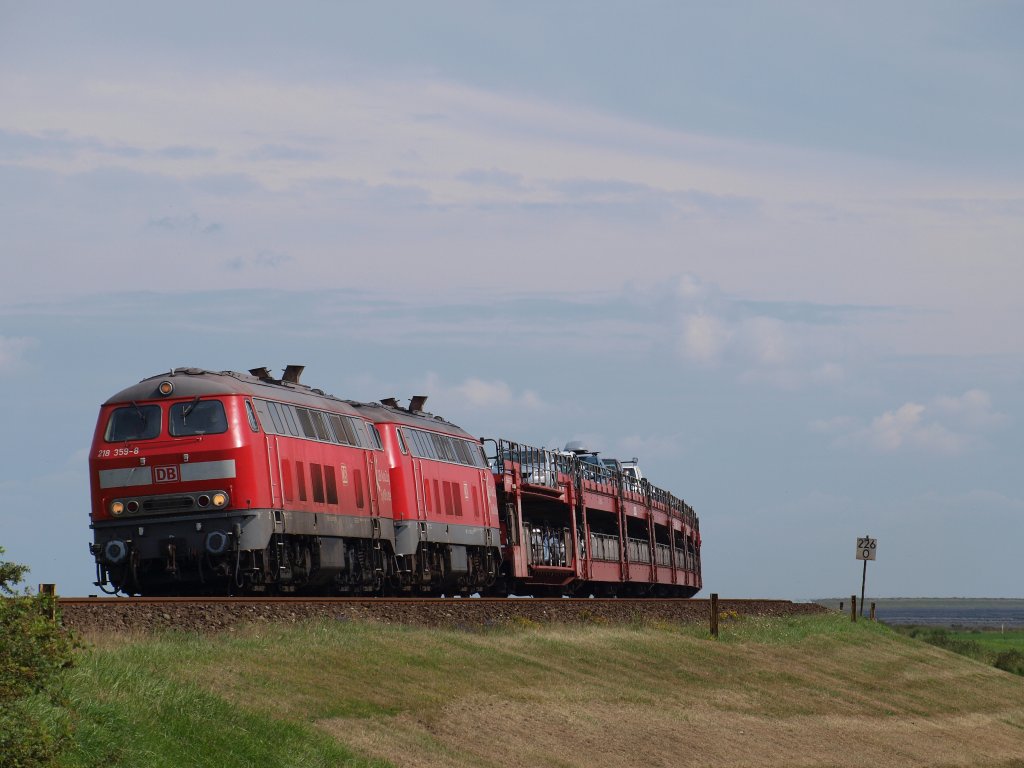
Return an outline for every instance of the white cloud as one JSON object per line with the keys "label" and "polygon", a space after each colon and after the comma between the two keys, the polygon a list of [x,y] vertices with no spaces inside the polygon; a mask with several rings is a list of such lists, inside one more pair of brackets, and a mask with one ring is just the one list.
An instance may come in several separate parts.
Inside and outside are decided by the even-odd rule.
{"label": "white cloud", "polygon": [[25,352],[36,344],[35,339],[24,337],[10,337],[0,336],[0,374],[10,373],[20,368],[24,363]]}
{"label": "white cloud", "polygon": [[685,358],[703,365],[716,365],[734,333],[719,319],[711,315],[702,312],[682,318],[682,330],[678,340],[678,349]]}
{"label": "white cloud", "polygon": [[432,398],[449,408],[454,408],[455,404],[474,409],[492,408],[498,409],[539,411],[544,408],[544,403],[536,392],[530,389],[526,389],[516,392],[507,382],[497,379],[487,380],[475,377],[470,377],[455,385],[446,385],[437,374],[432,373],[427,376],[427,386]]}
{"label": "white cloud", "polygon": [[982,433],[1005,423],[1006,416],[993,410],[990,396],[982,390],[973,389],[958,397],[938,396],[926,404],[911,401],[874,417],[867,425],[845,416],[812,421],[808,428],[813,432],[835,436],[834,446],[860,446],[881,454],[912,452],[948,456],[960,455],[985,444]]}
{"label": "white cloud", "polygon": [[[690,134],[575,106],[433,79],[345,79],[304,84],[214,71],[200,79],[166,71],[119,70],[103,78],[0,74],[7,109],[0,117],[0,132],[19,138],[17,167],[6,184],[27,207],[48,211],[50,192],[64,190],[60,205],[70,211],[95,200],[93,216],[65,216],[59,229],[40,240],[41,222],[30,217],[8,239],[14,258],[26,262],[0,289],[0,298],[30,296],[55,268],[66,276],[64,292],[131,289],[150,278],[138,265],[141,251],[183,266],[165,279],[169,289],[191,288],[186,278],[212,258],[222,262],[266,248],[296,253],[287,273],[251,269],[236,278],[245,287],[378,286],[381,262],[390,264],[388,292],[429,290],[457,295],[466,283],[493,291],[536,290],[537,278],[582,290],[615,290],[627,274],[668,282],[683,268],[699,275],[678,279],[678,297],[687,302],[714,299],[715,283],[758,299],[806,297],[834,303],[902,301],[950,310],[949,321],[910,329],[946,346],[975,351],[1023,344],[1012,335],[986,334],[996,313],[1008,322],[1019,314],[1013,279],[994,279],[1020,272],[1012,244],[1020,241],[1020,217],[1005,217],[996,230],[921,209],[920,199],[937,188],[935,179],[849,157]],[[110,198],[131,180],[113,177],[97,190],[82,185],[112,165],[154,183],[150,197],[129,196],[130,214],[163,230],[183,227],[218,233],[184,252],[179,243],[138,241],[119,219],[125,208]],[[770,366],[795,352],[767,326],[750,328],[750,350]],[[695,319],[687,349],[693,360],[714,361],[720,344],[706,319]],[[1019,186],[989,189],[953,178],[946,186],[958,198],[1021,199]],[[26,197],[25,173],[45,174],[53,185]],[[490,271],[481,257],[480,243],[487,242],[488,261],[507,260],[515,269]],[[809,200],[838,213],[825,221],[803,211]],[[880,264],[894,264],[889,281],[874,279]],[[985,263],[970,264],[952,255],[975,251]],[[920,339],[889,335],[908,348],[921,349]],[[414,189],[391,188],[396,178],[417,180]],[[61,243],[75,239],[79,268]],[[309,186],[318,179],[347,181],[326,189]],[[625,266],[623,270],[592,268],[608,259]],[[421,263],[444,264],[448,269],[418,270]],[[701,309],[724,322],[710,303]],[[222,180],[205,189],[198,179]]]}
{"label": "white cloud", "polygon": [[539,395],[532,390],[524,390],[519,397],[519,402],[526,408],[530,410],[538,410],[544,407],[544,404]]}
{"label": "white cloud", "polygon": [[956,435],[937,422],[925,422],[923,418],[926,409],[924,405],[908,402],[894,410],[888,411],[873,419],[869,426],[858,433],[858,438],[876,450],[885,453],[890,453],[905,447],[924,449],[940,453],[959,453],[966,447],[968,440],[966,436]]}
{"label": "white cloud", "polygon": [[785,324],[779,319],[768,317],[755,317],[742,321],[738,331],[739,341],[745,349],[746,354],[758,364],[770,366],[777,366],[789,361],[793,353],[792,346]]}
{"label": "white cloud", "polygon": [[695,275],[687,273],[678,278],[676,285],[676,294],[684,300],[691,301],[705,297],[711,292],[712,287]]}
{"label": "white cloud", "polygon": [[1008,421],[1007,415],[993,410],[991,398],[988,392],[980,389],[971,389],[959,397],[947,396],[940,396],[934,399],[933,404],[935,410],[958,420],[967,427],[981,430],[1001,426]]}
{"label": "white cloud", "polygon": [[709,368],[733,366],[740,381],[793,391],[812,386],[836,385],[845,381],[845,369],[842,363],[828,357],[835,354],[837,342],[852,325],[822,322],[819,318],[828,314],[829,308],[818,305],[795,306],[786,304],[756,303],[727,296],[716,285],[686,273],[672,285],[672,298],[677,303],[676,348],[682,358]]}
{"label": "white cloud", "polygon": [[512,389],[503,381],[486,381],[476,378],[470,378],[454,388],[461,395],[472,405],[476,407],[499,406],[506,406],[512,403],[513,399]]}
{"label": "white cloud", "polygon": [[860,318],[856,308],[831,306],[806,302],[769,302],[725,293],[719,286],[692,273],[684,273],[669,284],[667,295],[674,305],[677,353],[684,359],[712,369],[721,366],[733,369],[740,381],[793,391],[811,386],[837,385],[846,379],[844,365],[834,358],[838,347],[849,353],[849,344],[843,343]]}

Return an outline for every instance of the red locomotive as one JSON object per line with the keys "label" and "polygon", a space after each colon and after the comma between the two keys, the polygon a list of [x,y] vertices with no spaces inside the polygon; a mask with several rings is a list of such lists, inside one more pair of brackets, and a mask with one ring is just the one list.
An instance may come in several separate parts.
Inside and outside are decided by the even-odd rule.
{"label": "red locomotive", "polygon": [[687,504],[641,479],[637,470],[576,453],[549,451],[500,440],[479,440],[444,419],[422,411],[426,397],[415,397],[405,409],[392,398],[371,404],[342,400],[300,383],[302,366],[288,366],[280,380],[263,367],[246,374],[181,368],[145,380],[116,394],[102,406],[93,441],[90,470],[97,587],[129,594],[306,593],[336,594],[509,592],[692,595],[700,589],[700,539],[697,516]]}

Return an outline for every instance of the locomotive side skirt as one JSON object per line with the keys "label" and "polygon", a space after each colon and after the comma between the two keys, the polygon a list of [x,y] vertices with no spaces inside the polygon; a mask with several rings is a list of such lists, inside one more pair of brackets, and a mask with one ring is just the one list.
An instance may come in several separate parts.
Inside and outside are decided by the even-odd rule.
{"label": "locomotive side skirt", "polygon": [[500,539],[500,529],[475,526],[452,525],[443,523],[420,521],[396,522],[394,539],[396,555],[414,554],[421,541],[467,546],[495,547]]}

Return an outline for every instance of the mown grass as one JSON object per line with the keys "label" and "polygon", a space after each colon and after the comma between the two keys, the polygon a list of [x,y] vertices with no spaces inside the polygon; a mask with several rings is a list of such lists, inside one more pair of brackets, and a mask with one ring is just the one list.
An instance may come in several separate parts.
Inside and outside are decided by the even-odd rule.
{"label": "mown grass", "polygon": [[[1012,677],[950,655],[879,625],[830,614],[778,619],[725,619],[720,639],[710,639],[705,627],[664,623],[516,626],[476,632],[325,621],[294,626],[257,626],[218,636],[175,634],[116,641],[99,639],[64,677],[63,692],[75,734],[63,761],[65,766],[352,766],[397,764],[450,765],[580,764],[585,758],[614,765],[614,745],[632,732],[661,764],[685,764],[672,758],[687,722],[709,729],[734,720],[765,725],[768,739],[805,720],[828,724],[835,718],[995,718],[1011,731],[1024,726],[1024,692]],[[715,741],[706,755],[724,760]],[[631,747],[623,744],[620,757],[629,762]]]}

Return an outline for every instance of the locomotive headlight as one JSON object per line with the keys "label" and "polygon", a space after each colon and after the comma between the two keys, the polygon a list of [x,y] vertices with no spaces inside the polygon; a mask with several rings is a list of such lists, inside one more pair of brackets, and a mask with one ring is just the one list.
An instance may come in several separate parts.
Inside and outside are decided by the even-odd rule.
{"label": "locomotive headlight", "polygon": [[173,391],[174,387],[172,382],[165,380],[159,384],[158,389],[159,393],[163,396],[169,396]]}
{"label": "locomotive headlight", "polygon": [[211,498],[212,504],[216,507],[224,507],[228,502],[228,497],[226,493],[218,492],[213,494]]}
{"label": "locomotive headlight", "polygon": [[117,516],[121,515],[124,511],[124,506],[123,502],[119,501],[115,501],[110,504],[110,511],[112,515]]}

